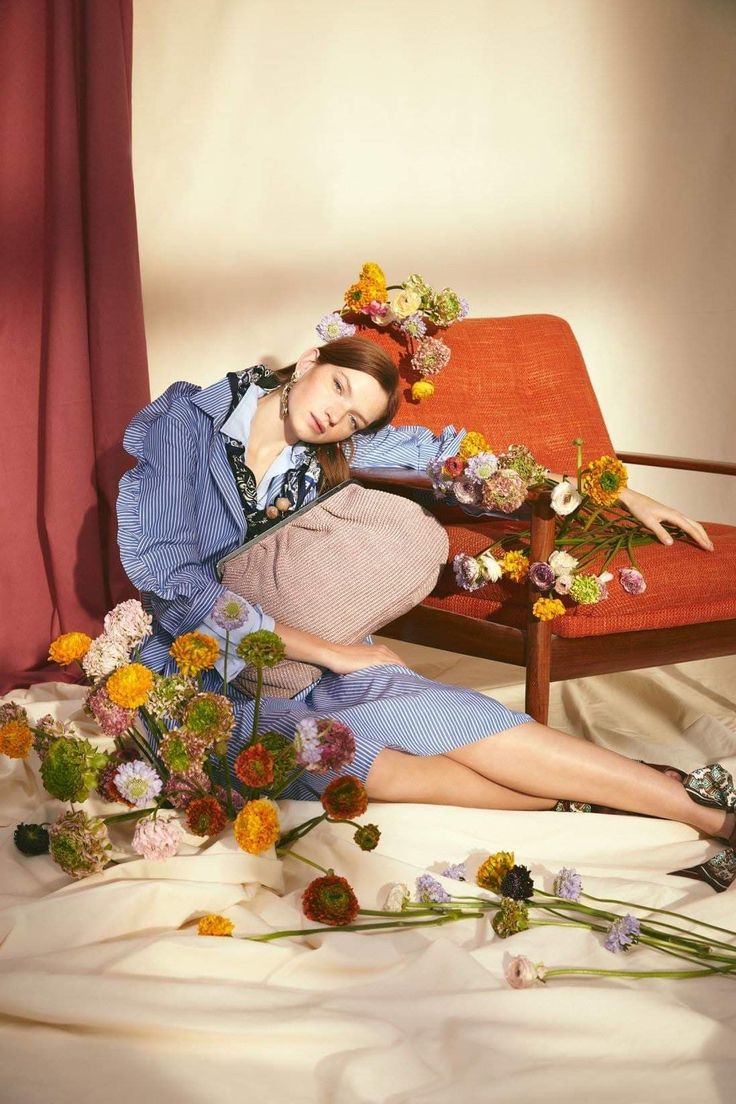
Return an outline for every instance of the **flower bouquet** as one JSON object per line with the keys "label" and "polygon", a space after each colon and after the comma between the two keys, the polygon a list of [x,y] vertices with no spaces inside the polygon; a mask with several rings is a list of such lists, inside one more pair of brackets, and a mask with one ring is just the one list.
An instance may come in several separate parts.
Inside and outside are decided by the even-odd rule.
{"label": "flower bouquet", "polygon": [[[575,439],[577,476],[573,482],[566,476],[557,484],[525,445],[510,445],[502,452],[494,452],[482,434],[470,431],[463,440],[457,456],[432,460],[428,466],[435,496],[457,504],[475,516],[489,513],[514,514],[532,493],[548,489],[556,520],[555,549],[544,562],[530,562],[531,529],[506,533],[479,554],[457,553],[452,564],[458,586],[471,592],[504,576],[519,584],[527,578],[539,593],[532,610],[534,617],[545,621],[565,614],[572,605],[594,605],[608,598],[608,585],[615,576],[606,570],[618,553],[626,554],[629,565],[618,567],[618,582],[628,594],[639,595],[646,589],[646,582],[636,562],[635,548],[657,541],[655,534],[643,528],[617,500],[628,479],[626,467],[614,457],[603,456],[584,465],[581,439]],[[675,526],[666,526],[673,537],[686,540],[688,536]]]}
{"label": "flower bouquet", "polygon": [[[257,856],[277,844],[283,849],[324,819],[353,823],[367,808],[366,790],[358,779],[339,773],[322,794],[324,813],[282,836],[277,799],[303,772],[341,772],[355,756],[355,740],[348,727],[329,718],[301,721],[292,740],[277,732],[258,732],[263,667],[275,666],[284,656],[284,644],[276,634],[262,630],[248,635],[238,644],[237,654],[257,671],[257,683],[252,730],[237,755],[228,753],[236,718],[223,681],[223,694],[202,689],[202,673],[214,666],[221,652],[214,638],[195,631],[176,638],[170,649],[179,671],[166,677],[153,672],[137,657],[142,643],[151,630],[151,618],[136,600],[125,601],[106,616],[103,633],[94,640],[82,632],[65,633],[52,642],[48,658],[62,665],[79,663],[90,685],[84,708],[98,723],[110,751],[103,750],[49,715],[32,724],[26,710],[13,702],[0,706],[0,752],[11,758],[27,758],[33,749],[40,760],[40,778],[48,794],[71,807],[52,824],[19,824],[15,831],[15,845],[28,856],[49,852],[53,860],[75,880],[100,871],[113,859],[108,826],[134,820],[133,851],[147,859],[162,860],[177,854],[186,831],[201,839],[219,836],[229,825],[241,850]],[[241,598],[226,593],[213,613],[227,631],[244,622],[246,609]],[[125,807],[123,812],[91,817],[83,806],[94,790],[105,801]],[[376,846],[380,834],[375,826],[354,824],[356,844],[365,850]]]}
{"label": "flower bouquet", "polygon": [[437,332],[466,317],[469,312],[468,302],[449,287],[436,292],[419,274],[411,274],[402,284],[388,285],[383,271],[377,263],[367,262],[362,268],[357,281],[345,291],[343,307],[325,315],[315,328],[324,342],[356,334],[356,327],[343,319],[347,315],[359,315],[362,322],[382,327],[392,327],[406,342],[412,369],[420,378],[412,384],[412,398],[418,402],[434,394],[434,386],[429,377],[437,375],[450,360],[450,350],[440,337],[436,336]]}

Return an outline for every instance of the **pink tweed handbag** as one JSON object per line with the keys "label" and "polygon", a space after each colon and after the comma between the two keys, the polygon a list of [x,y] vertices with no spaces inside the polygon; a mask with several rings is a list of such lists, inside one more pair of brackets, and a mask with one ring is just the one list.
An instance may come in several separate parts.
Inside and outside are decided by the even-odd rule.
{"label": "pink tweed handbag", "polygon": [[[249,601],[259,603],[277,622],[312,633],[337,644],[353,645],[421,602],[435,586],[448,555],[448,537],[442,525],[417,503],[383,491],[369,490],[351,480],[332,490],[225,557],[218,566],[223,584]],[[264,695],[290,698],[322,676],[322,668],[288,659],[272,669],[264,669]],[[251,695],[255,692],[255,672],[247,666],[234,683]]]}

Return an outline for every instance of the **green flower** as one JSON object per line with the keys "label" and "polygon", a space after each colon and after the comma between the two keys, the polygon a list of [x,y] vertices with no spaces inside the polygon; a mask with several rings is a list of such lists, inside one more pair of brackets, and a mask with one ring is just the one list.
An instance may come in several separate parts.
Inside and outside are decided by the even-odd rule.
{"label": "green flower", "polygon": [[495,933],[501,938],[505,938],[529,928],[528,905],[523,901],[518,901],[511,898],[502,897],[499,909],[492,918],[492,926]]}
{"label": "green flower", "polygon": [[49,830],[49,850],[54,861],[68,874],[74,878],[78,879],[102,870],[108,861],[107,853],[111,847],[105,822],[100,819],[92,819],[82,810],[64,814]]}
{"label": "green flower", "polygon": [[147,703],[147,709],[158,719],[170,718],[177,723],[180,723],[183,709],[187,703],[197,692],[195,679],[178,674],[166,676],[154,675],[154,684]]}
{"label": "green flower", "polygon": [[183,726],[189,731],[211,742],[227,739],[233,729],[235,721],[232,705],[225,695],[205,691],[193,697],[186,706],[183,719]]}
{"label": "green flower", "polygon": [[515,471],[528,487],[542,482],[545,475],[545,469],[542,465],[538,464],[530,450],[524,445],[509,445],[505,451],[498,456],[498,470],[507,469]]}
{"label": "green flower", "polygon": [[431,309],[432,317],[440,326],[449,326],[460,317],[462,310],[459,298],[451,288],[445,288],[434,296]]}
{"label": "green flower", "polygon": [[41,765],[41,776],[46,790],[54,797],[62,801],[81,802],[87,798],[91,790],[96,787],[99,772],[107,764],[109,756],[96,750],[86,739],[75,737],[60,737],[51,742]]}
{"label": "green flower", "polygon": [[177,729],[169,732],[162,739],[159,746],[159,755],[168,768],[176,774],[185,774],[203,762],[209,746],[209,740],[186,729]]}
{"label": "green flower", "polygon": [[354,834],[353,838],[355,843],[364,851],[371,851],[376,847],[380,839],[380,829],[375,824],[367,824],[358,828]]}
{"label": "green flower", "polygon": [[296,767],[296,754],[292,742],[288,738],[277,732],[269,731],[258,735],[257,740],[272,755],[274,775],[272,784],[269,788],[277,790],[284,786],[288,778]]}
{"label": "green flower", "polygon": [[236,650],[238,656],[248,664],[257,667],[273,667],[282,661],[285,657],[285,645],[278,635],[267,630],[259,630],[245,636],[238,644]]}
{"label": "green flower", "polygon": [[42,824],[29,824],[21,823],[16,826],[14,833],[14,842],[17,849],[23,853],[30,856],[44,854],[49,851],[49,832]]}
{"label": "green flower", "polygon": [[579,574],[574,579],[569,592],[571,598],[579,604],[595,604],[601,599],[601,590],[600,585],[596,576],[589,574]]}

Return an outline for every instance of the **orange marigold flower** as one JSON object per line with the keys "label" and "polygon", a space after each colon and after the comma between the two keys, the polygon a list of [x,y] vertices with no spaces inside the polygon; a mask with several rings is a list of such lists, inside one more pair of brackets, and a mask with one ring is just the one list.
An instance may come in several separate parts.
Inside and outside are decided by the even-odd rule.
{"label": "orange marigold flower", "polygon": [[520,582],[524,580],[528,574],[529,562],[527,555],[519,551],[507,551],[499,561],[502,569],[503,574],[509,576],[514,582]]}
{"label": "orange marigold flower", "polygon": [[628,479],[627,469],[617,458],[605,455],[591,462],[583,472],[581,478],[582,489],[597,505],[604,506],[613,505],[619,497],[621,490],[626,487]]}
{"label": "orange marigold flower", "polygon": [[500,892],[501,883],[505,877],[515,865],[514,853],[505,852],[501,851],[489,856],[480,866],[476,875],[476,883],[483,888],[493,891]]}
{"label": "orange marigold flower", "polygon": [[111,674],[105,686],[109,699],[117,705],[127,709],[136,709],[145,704],[153,686],[153,672],[143,664],[137,663],[132,663],[118,669]]}
{"label": "orange marigold flower", "polygon": [[367,262],[361,267],[360,279],[364,279],[372,283],[386,286],[386,278],[383,270],[376,262]]}
{"label": "orange marigold flower", "polygon": [[270,785],[274,779],[274,756],[260,742],[243,749],[235,759],[234,766],[235,774],[242,783],[247,786],[258,788]]}
{"label": "orange marigold flower", "polygon": [[91,637],[82,632],[70,632],[59,636],[50,644],[48,659],[63,666],[82,659],[86,654],[92,642]]}
{"label": "orange marigold flower", "polygon": [[355,313],[360,312],[373,301],[385,302],[388,297],[386,285],[362,278],[345,291],[344,304],[346,310]]}
{"label": "orange marigold flower", "polygon": [[0,727],[0,752],[10,758],[25,759],[31,750],[33,739],[33,734],[29,726],[18,720],[11,720]]}
{"label": "orange marigold flower", "polygon": [[214,836],[220,833],[227,823],[227,816],[221,804],[214,797],[208,795],[195,799],[186,806],[186,818],[188,827],[193,834],[201,836]]}
{"label": "orange marigold flower", "polygon": [[420,380],[413,383],[411,389],[412,398],[416,401],[420,402],[427,398],[429,398],[434,394],[435,388],[433,384],[427,380]]}
{"label": "orange marigold flower", "polygon": [[220,654],[219,644],[212,636],[198,632],[193,632],[179,636],[175,639],[170,649],[170,654],[175,660],[181,673],[188,677],[196,676],[202,671],[213,667]]}
{"label": "orange marigold flower", "polygon": [[233,922],[222,915],[216,914],[207,914],[198,921],[198,934],[205,936],[231,936],[235,926]]}
{"label": "orange marigold flower", "polygon": [[324,809],[331,818],[337,820],[349,820],[363,815],[368,807],[368,795],[365,787],[359,779],[351,775],[342,775],[332,780],[326,787],[322,794],[320,799]]}
{"label": "orange marigold flower", "polygon": [[343,926],[351,923],[359,913],[359,903],[354,891],[346,879],[332,873],[316,879],[307,886],[302,898],[302,906],[305,916],[316,923],[332,926]]}
{"label": "orange marigold flower", "polygon": [[239,847],[250,854],[259,854],[271,847],[278,839],[281,832],[277,805],[268,798],[259,798],[247,802],[238,814],[234,823],[234,834]]}
{"label": "orange marigold flower", "polygon": [[555,617],[564,615],[566,611],[564,604],[558,599],[553,599],[546,597],[539,597],[533,605],[532,611],[533,615],[542,621],[552,620]]}
{"label": "orange marigold flower", "polygon": [[480,453],[486,451],[491,451],[488,442],[481,432],[471,431],[466,434],[460,446],[458,455],[463,459],[467,459]]}

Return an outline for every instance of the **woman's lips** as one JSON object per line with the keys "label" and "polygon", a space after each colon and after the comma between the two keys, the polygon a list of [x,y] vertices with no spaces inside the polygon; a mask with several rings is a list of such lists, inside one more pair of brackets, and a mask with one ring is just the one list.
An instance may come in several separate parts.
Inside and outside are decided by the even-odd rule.
{"label": "woman's lips", "polygon": [[322,424],[316,417],[314,414],[310,414],[315,429],[320,434],[324,432],[324,428]]}

